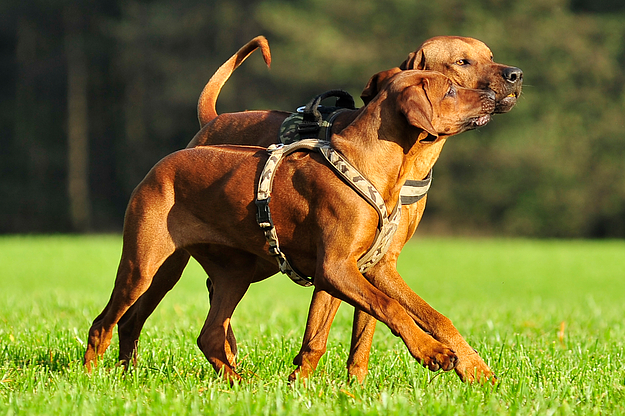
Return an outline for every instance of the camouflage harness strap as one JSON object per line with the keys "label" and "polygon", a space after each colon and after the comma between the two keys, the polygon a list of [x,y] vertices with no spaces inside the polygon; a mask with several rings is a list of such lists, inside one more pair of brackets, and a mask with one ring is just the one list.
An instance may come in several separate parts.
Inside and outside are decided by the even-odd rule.
{"label": "camouflage harness strap", "polygon": [[432,172],[431,169],[427,176],[422,180],[407,180],[403,186],[400,191],[400,197],[402,205],[410,205],[415,203],[425,197],[428,192],[431,185],[432,179]]}
{"label": "camouflage harness strap", "polygon": [[[430,171],[424,180],[407,180],[402,188],[400,192],[401,202],[402,205],[410,205],[415,203],[425,197],[429,190],[432,180],[432,172]],[[279,136],[280,141],[285,145],[289,145],[302,140],[301,130],[300,126],[304,123],[303,119],[304,115],[300,112],[296,112],[287,117],[280,127]],[[325,111],[324,115],[327,115],[319,122],[315,135],[320,140],[330,141],[332,124],[337,116],[346,109],[326,108],[322,108],[321,111]]]}
{"label": "camouflage harness strap", "polygon": [[281,271],[288,276],[296,283],[303,286],[312,286],[312,278],[300,274],[290,265],[284,253],[280,250],[278,238],[271,216],[269,206],[271,192],[274,176],[278,166],[284,157],[293,152],[302,150],[317,151],[323,155],[335,172],[345,179],[349,185],[371,205],[375,208],[378,213],[379,221],[375,239],[369,250],[358,260],[357,264],[360,272],[364,273],[372,266],[378,262],[388,249],[393,236],[398,226],[400,218],[401,205],[399,201],[389,216],[383,198],[371,183],[362,175],[338,152],[332,148],[329,141],[316,139],[303,139],[288,145],[273,145],[268,148],[270,155],[261,174],[256,200],[257,210],[257,221],[264,233],[269,246],[269,252],[276,259]]}

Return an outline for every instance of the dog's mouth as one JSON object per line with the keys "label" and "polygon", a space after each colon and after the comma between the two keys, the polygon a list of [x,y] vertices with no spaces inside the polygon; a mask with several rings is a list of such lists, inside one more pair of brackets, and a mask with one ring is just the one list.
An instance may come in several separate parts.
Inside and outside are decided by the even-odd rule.
{"label": "dog's mouth", "polygon": [[481,127],[487,124],[491,120],[491,116],[489,114],[474,118],[473,118],[469,120],[469,126],[472,128],[476,128]]}
{"label": "dog's mouth", "polygon": [[495,113],[505,113],[511,110],[516,104],[520,92],[514,91],[509,94],[502,99],[497,102],[495,108]]}

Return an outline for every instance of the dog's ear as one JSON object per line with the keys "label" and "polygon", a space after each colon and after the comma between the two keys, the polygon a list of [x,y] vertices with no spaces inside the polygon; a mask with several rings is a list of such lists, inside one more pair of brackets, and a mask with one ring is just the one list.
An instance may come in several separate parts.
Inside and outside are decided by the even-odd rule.
{"label": "dog's ear", "polygon": [[399,96],[399,106],[400,110],[405,116],[408,122],[413,126],[422,129],[434,138],[438,138],[438,133],[433,126],[431,121],[433,117],[433,107],[427,95],[425,88],[427,88],[427,79],[418,84],[410,86],[404,89]]}
{"label": "dog's ear", "polygon": [[401,68],[393,68],[388,70],[380,72],[372,76],[365,87],[360,96],[365,105],[369,103],[384,87],[392,76],[399,72],[401,72]]}
{"label": "dog's ear", "polygon": [[412,69],[421,70],[425,70],[425,57],[422,47],[420,49],[409,54],[407,59],[398,67],[402,70],[408,70]]}

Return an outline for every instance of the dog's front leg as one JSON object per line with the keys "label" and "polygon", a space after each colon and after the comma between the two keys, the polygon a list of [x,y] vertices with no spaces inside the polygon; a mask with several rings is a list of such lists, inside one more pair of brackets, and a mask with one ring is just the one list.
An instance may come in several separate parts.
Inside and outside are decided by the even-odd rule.
{"label": "dog's front leg", "polygon": [[[304,379],[314,372],[320,359],[326,351],[327,342],[331,326],[341,301],[324,291],[315,290],[312,298],[306,327],[300,351],[294,359],[293,364],[298,366],[289,377],[289,381],[293,381],[297,378]],[[368,373],[368,361],[377,319],[355,307],[350,353],[347,365],[349,377],[356,377],[361,384]]]}
{"label": "dog's front leg", "polygon": [[[430,334],[437,340],[450,347],[457,354],[458,360],[455,370],[459,377],[466,382],[489,380],[495,381],[494,374],[479,355],[466,341],[455,327],[450,319],[434,309],[411,289],[405,282],[396,270],[396,262],[386,256],[367,273],[367,277],[373,285],[400,303],[420,328]],[[352,343],[352,350],[350,354],[350,361],[354,361],[354,357],[361,357],[365,353]],[[366,325],[367,320],[374,320],[362,313],[359,319],[362,326]],[[348,367],[351,376],[352,368]],[[359,375],[356,371],[353,375]]]}
{"label": "dog's front leg", "polygon": [[455,354],[450,348],[428,335],[420,328],[399,303],[374,286],[359,272],[354,259],[332,261],[332,259],[325,259],[315,276],[316,288],[327,291],[332,295],[349,303],[353,306],[361,309],[387,325],[394,335],[400,336],[415,359],[423,365],[433,371],[441,369],[448,371],[454,368],[457,358]]}

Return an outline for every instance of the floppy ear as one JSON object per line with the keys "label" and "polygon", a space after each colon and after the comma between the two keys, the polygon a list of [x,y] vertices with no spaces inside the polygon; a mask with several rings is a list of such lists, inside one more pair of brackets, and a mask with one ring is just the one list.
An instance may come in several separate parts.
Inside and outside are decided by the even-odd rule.
{"label": "floppy ear", "polygon": [[360,96],[365,105],[369,103],[378,93],[381,89],[382,90],[390,78],[397,73],[402,71],[398,68],[393,68],[388,70],[380,72],[372,76],[368,82],[365,88],[362,92]]}
{"label": "floppy ear", "polygon": [[405,61],[401,64],[399,68],[403,70],[415,69],[418,70],[425,70],[425,57],[422,47],[418,50],[410,53]]}
{"label": "floppy ear", "polygon": [[433,110],[432,105],[428,98],[425,89],[427,80],[418,85],[413,85],[403,90],[398,99],[400,111],[404,114],[408,122],[413,126],[422,129],[434,137],[438,137],[438,133],[434,128],[431,121],[433,116]]}

